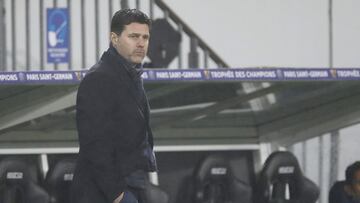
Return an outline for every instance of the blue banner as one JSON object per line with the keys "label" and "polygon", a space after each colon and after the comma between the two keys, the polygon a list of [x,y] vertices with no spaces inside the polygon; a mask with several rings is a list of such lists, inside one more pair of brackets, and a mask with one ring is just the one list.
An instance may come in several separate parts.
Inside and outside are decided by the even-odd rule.
{"label": "blue banner", "polygon": [[48,8],[47,11],[47,63],[69,63],[69,36],[70,38],[69,31],[69,13],[67,8]]}
{"label": "blue banner", "polygon": [[[315,68],[265,68],[247,68],[243,69],[234,68],[230,69],[200,69],[196,70],[192,69],[186,70],[173,70],[157,69],[145,69],[142,76],[145,82],[161,82],[184,81],[249,81],[332,81],[338,81],[355,80],[360,81],[360,68],[341,68],[337,69]],[[0,85],[3,84],[78,84],[85,76],[88,70],[81,70],[79,71],[40,71],[18,72],[0,72]]]}

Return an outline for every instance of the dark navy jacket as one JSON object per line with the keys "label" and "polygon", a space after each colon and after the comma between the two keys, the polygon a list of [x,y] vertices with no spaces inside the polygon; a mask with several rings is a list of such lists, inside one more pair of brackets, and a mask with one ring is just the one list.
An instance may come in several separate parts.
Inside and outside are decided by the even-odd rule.
{"label": "dark navy jacket", "polygon": [[360,199],[355,199],[351,196],[346,193],[344,188],[346,184],[346,182],[344,181],[338,181],[340,182],[336,182],[332,187],[329,194],[329,203],[360,203]]}
{"label": "dark navy jacket", "polygon": [[132,65],[119,55],[112,46],[102,56],[100,61],[93,67],[90,70],[80,84],[77,95],[76,116],[80,148],[78,161],[72,186],[72,203],[112,203],[114,199],[120,195],[127,188],[126,178],[136,171],[156,171],[156,161],[152,151],[153,147],[153,137],[151,129],[149,125],[149,109],[148,102],[143,89],[139,71],[136,71]]}

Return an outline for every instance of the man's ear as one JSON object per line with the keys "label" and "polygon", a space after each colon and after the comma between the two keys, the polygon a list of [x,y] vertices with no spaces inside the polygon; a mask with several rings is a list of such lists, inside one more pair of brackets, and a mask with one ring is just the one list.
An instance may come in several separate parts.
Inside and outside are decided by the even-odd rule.
{"label": "man's ear", "polygon": [[110,34],[110,39],[112,43],[112,44],[116,44],[118,40],[118,35],[116,33],[112,32]]}

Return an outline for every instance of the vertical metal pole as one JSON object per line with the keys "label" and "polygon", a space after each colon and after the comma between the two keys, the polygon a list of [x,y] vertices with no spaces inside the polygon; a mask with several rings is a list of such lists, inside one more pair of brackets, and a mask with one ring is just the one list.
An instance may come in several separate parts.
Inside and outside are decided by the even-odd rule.
{"label": "vertical metal pole", "polygon": [[4,11],[3,14],[4,12],[3,28],[4,28],[3,31],[4,35],[3,33],[3,42],[4,46],[3,57],[4,70],[8,70],[7,57],[7,43],[6,45],[7,39],[7,29],[5,21],[6,21],[6,11],[4,7]]}
{"label": "vertical metal pole", "polygon": [[323,147],[324,139],[324,135],[321,135],[319,138],[319,143],[318,141],[319,147],[319,167],[318,172],[320,193],[319,199],[319,203],[322,203],[323,201],[323,197],[322,193],[324,186],[323,180],[324,162],[324,145]]}
{"label": "vertical metal pole", "polygon": [[138,9],[139,11],[140,7],[140,0],[136,0],[136,9]]}
{"label": "vertical metal pole", "polygon": [[198,48],[198,42],[197,38],[193,37],[191,37],[190,42],[190,52],[188,56],[188,60],[189,68],[198,68],[199,64],[198,57],[197,46]]}
{"label": "vertical metal pole", "polygon": [[5,28],[5,15],[4,0],[0,0],[0,71],[5,71],[6,69],[6,64],[5,60],[6,56],[6,48],[5,33],[6,35]]}
{"label": "vertical metal pole", "polygon": [[16,30],[15,11],[15,1],[11,1],[11,26],[12,44],[12,71],[16,71],[16,65],[17,67],[16,60],[17,55],[16,42]]}
{"label": "vertical metal pole", "polygon": [[128,0],[122,0],[120,1],[121,9],[125,9],[129,8]]}
{"label": "vertical metal pole", "polygon": [[82,69],[85,69],[86,67],[86,42],[85,25],[85,11],[84,6],[85,0],[81,0],[81,28],[82,50]]}
{"label": "vertical metal pole", "polygon": [[204,68],[206,69],[210,68],[208,66],[209,55],[209,51],[208,50],[204,50]]}
{"label": "vertical metal pole", "polygon": [[307,152],[306,154],[307,150],[307,141],[303,141],[302,144],[302,163],[303,171],[306,176],[307,172],[307,166],[306,168],[307,162],[307,154],[306,156]]}
{"label": "vertical metal pole", "polygon": [[[183,68],[182,65],[182,59],[183,61],[182,52],[182,43],[179,43],[178,56],[178,68],[182,69]],[[182,37],[183,30],[183,28],[182,24],[179,23],[178,26],[178,31]]]}
{"label": "vertical metal pole", "polygon": [[44,14],[43,16],[44,10],[44,5],[43,0],[40,0],[40,9],[39,7],[40,13],[40,45],[40,70],[44,70],[45,66],[44,68]]}
{"label": "vertical metal pole", "polygon": [[164,15],[164,20],[165,18],[168,22],[169,18],[169,11],[165,10],[163,11]]}
{"label": "vertical metal pole", "polygon": [[72,23],[71,16],[71,0],[67,0],[67,6],[69,11],[68,32],[68,41],[69,45],[68,56],[69,56],[68,69],[71,70],[73,69],[72,64],[72,40],[71,21]]}
{"label": "vertical metal pole", "polygon": [[329,68],[333,68],[333,1],[331,0],[329,0],[329,31]]}
{"label": "vertical metal pole", "polygon": [[95,0],[95,47],[96,61],[100,60],[99,59],[99,16],[98,18],[99,14],[98,5],[98,0]]}
{"label": "vertical metal pole", "polygon": [[150,0],[149,3],[150,4],[149,7],[149,13],[150,17],[149,15],[150,19],[154,19],[154,0]]}
{"label": "vertical metal pole", "polygon": [[30,45],[31,37],[30,25],[30,21],[29,2],[31,0],[26,0],[26,8],[25,15],[26,13],[25,26],[26,30],[25,34],[26,40],[26,69],[27,71],[31,70],[30,65],[30,49],[31,49]]}
{"label": "vertical metal pole", "polygon": [[[54,70],[58,70],[58,64],[56,61],[54,64]],[[53,0],[53,4],[54,6],[52,7],[57,8],[57,0]]]}
{"label": "vertical metal pole", "polygon": [[109,25],[111,25],[112,14],[113,12],[112,0],[109,0],[109,23],[110,21]]}
{"label": "vertical metal pole", "polygon": [[339,152],[339,142],[340,140],[339,131],[334,131],[330,133],[331,138],[330,143],[331,141],[330,155],[330,174],[329,181],[331,187],[337,180],[338,174],[338,164],[339,158],[338,160]]}

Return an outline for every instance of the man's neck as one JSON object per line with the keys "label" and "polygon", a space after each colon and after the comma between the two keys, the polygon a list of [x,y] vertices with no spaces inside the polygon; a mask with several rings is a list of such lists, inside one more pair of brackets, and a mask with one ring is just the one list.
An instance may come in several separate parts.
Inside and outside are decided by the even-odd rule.
{"label": "man's neck", "polygon": [[141,63],[134,63],[128,60],[116,50],[116,49],[112,44],[111,42],[110,45],[110,49],[114,52],[120,57],[122,61],[126,62],[129,67],[136,68],[140,67],[141,65]]}

